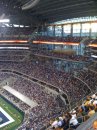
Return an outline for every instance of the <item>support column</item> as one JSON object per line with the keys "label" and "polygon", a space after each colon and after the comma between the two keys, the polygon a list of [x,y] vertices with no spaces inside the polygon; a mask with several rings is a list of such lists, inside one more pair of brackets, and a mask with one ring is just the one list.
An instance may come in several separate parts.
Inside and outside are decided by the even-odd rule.
{"label": "support column", "polygon": [[82,35],[82,23],[80,23],[80,38]]}
{"label": "support column", "polygon": [[44,25],[42,25],[41,30],[41,35],[44,36]]}
{"label": "support column", "polygon": [[63,25],[61,25],[62,30],[61,35],[63,38],[64,36],[64,32]]}
{"label": "support column", "polygon": [[53,26],[54,28],[53,35],[55,38],[55,25]]}
{"label": "support column", "polygon": [[73,24],[71,24],[71,36],[73,36]]}
{"label": "support column", "polygon": [[46,27],[47,29],[47,37],[48,35],[48,26]]}
{"label": "support column", "polygon": [[91,37],[92,30],[91,27],[91,22],[90,24],[90,28],[89,33],[89,37]]}

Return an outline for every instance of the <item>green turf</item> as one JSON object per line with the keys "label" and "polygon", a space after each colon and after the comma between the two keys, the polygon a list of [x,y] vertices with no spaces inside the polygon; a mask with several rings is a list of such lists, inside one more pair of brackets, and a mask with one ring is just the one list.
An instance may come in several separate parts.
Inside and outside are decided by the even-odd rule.
{"label": "green turf", "polygon": [[20,126],[21,122],[22,123],[24,115],[23,114],[23,113],[16,109],[13,105],[9,103],[4,99],[0,96],[0,107],[1,107],[12,117],[15,121],[12,123],[2,128],[0,128],[0,130],[16,130],[17,127]]}

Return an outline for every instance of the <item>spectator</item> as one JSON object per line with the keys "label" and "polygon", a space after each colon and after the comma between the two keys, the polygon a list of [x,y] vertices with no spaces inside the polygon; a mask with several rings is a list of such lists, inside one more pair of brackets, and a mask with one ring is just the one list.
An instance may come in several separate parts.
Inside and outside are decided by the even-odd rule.
{"label": "spectator", "polygon": [[88,116],[90,117],[94,115],[95,113],[94,107],[92,106],[90,106],[89,109]]}

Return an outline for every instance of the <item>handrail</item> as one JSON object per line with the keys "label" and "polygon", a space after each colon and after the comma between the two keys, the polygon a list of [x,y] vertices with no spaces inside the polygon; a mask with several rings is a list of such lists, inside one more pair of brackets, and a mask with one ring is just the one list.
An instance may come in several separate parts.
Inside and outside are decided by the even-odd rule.
{"label": "handrail", "polygon": [[96,71],[91,69],[92,68],[88,68],[88,70],[93,72],[93,73],[97,74],[97,72]]}
{"label": "handrail", "polygon": [[74,76],[76,78],[85,84],[90,91],[93,92],[92,90],[87,83],[84,82],[81,78]]}

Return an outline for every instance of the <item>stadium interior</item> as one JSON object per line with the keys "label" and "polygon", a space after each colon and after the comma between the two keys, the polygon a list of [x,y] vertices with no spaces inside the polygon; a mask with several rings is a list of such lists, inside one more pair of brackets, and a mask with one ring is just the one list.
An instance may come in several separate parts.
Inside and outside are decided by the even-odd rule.
{"label": "stadium interior", "polygon": [[0,130],[97,130],[97,0],[0,0]]}

